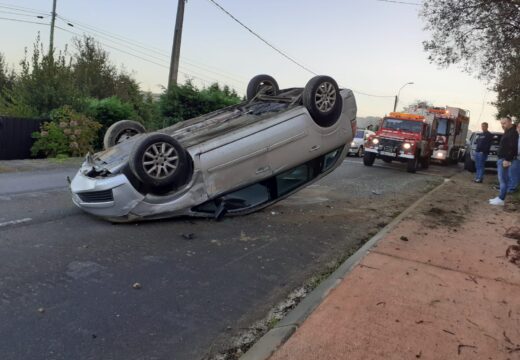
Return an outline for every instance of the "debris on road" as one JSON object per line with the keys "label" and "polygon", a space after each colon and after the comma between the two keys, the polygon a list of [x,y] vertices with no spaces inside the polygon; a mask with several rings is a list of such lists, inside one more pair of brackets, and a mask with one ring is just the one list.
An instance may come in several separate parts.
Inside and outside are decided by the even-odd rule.
{"label": "debris on road", "polygon": [[191,240],[195,239],[195,234],[193,233],[190,233],[186,234],[181,234],[182,237],[187,240]]}
{"label": "debris on road", "polygon": [[520,241],[520,227],[514,226],[506,230],[506,233],[503,235],[506,237]]}
{"label": "debris on road", "polygon": [[45,313],[45,309],[42,307],[41,307],[37,309],[38,312],[42,314]]}
{"label": "debris on road", "polygon": [[137,282],[133,284],[132,287],[134,289],[141,289],[142,287],[143,286],[139,283]]}
{"label": "debris on road", "polygon": [[401,235],[400,240],[407,242],[409,241],[408,237],[404,236],[402,236]]}

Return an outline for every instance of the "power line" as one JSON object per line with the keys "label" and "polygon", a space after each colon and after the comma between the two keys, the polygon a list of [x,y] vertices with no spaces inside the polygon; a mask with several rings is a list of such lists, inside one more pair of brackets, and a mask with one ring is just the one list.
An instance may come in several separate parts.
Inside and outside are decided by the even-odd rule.
{"label": "power line", "polygon": [[301,64],[285,53],[270,43],[254,31],[239,20],[230,13],[214,0],[208,0],[239,24],[253,35],[270,47],[284,57],[306,71],[314,75],[318,75],[318,74]]}
{"label": "power line", "polygon": [[[169,69],[169,66],[151,60],[135,54],[117,47],[112,46],[102,42],[98,42],[108,48],[121,52],[139,59],[153,64],[164,68]],[[219,82],[219,80],[214,78],[208,77],[206,75],[206,79],[202,76],[198,76],[185,72],[181,71],[179,72],[188,77],[197,79],[201,81],[206,84],[208,82]],[[56,28],[68,33],[78,36],[82,36],[77,33],[61,27],[56,25]]]}
{"label": "power line", "polygon": [[0,13],[5,14],[13,15],[18,16],[28,17],[35,18],[39,18],[43,19],[43,18],[48,16],[46,15],[40,15],[28,14],[13,12],[0,10]]}
{"label": "power line", "polygon": [[[169,59],[169,57],[166,53],[154,50],[150,48],[141,45],[137,42],[133,41],[127,41],[121,36],[113,36],[109,33],[96,30],[90,30],[95,28],[90,26],[89,27],[83,26],[70,19],[59,16],[60,20],[66,22],[70,27],[70,25],[90,35],[103,38],[107,41],[117,44],[118,46],[122,46],[142,55],[161,61]],[[208,65],[204,67],[197,65],[195,61],[181,57],[182,61],[186,63],[187,66],[198,68],[203,71],[227,78],[237,84],[243,85],[244,80],[226,74],[221,71],[210,70]],[[149,53],[150,52],[150,51],[160,56],[155,56]],[[149,52],[145,52],[136,48],[147,50]]]}
{"label": "power line", "polygon": [[[216,6],[222,11],[230,17],[248,31],[267,45],[280,54],[301,68],[310,73],[314,75],[318,75],[318,74],[295,60],[282,51],[277,48],[259,35],[235,17],[214,0],[208,0]],[[363,95],[372,97],[389,98],[393,98],[394,96],[377,95],[365,93],[360,91],[352,90],[354,92]]]}
{"label": "power line", "polygon": [[0,20],[4,20],[17,22],[28,23],[36,24],[49,26],[49,24],[40,22],[32,21],[17,19],[10,18],[0,17]]}
{"label": "power line", "polygon": [[29,8],[24,7],[16,6],[9,4],[0,3],[0,8],[4,8],[21,12],[32,13],[39,14],[48,15],[48,13],[40,10]]}
{"label": "power line", "polygon": [[357,94],[358,94],[371,97],[382,98],[395,98],[395,96],[393,95],[376,95],[362,92],[352,89],[351,90]]}

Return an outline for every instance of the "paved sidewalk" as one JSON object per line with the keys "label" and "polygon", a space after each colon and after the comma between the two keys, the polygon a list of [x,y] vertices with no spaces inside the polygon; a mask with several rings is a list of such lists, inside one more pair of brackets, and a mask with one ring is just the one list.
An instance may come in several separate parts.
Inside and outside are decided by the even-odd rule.
{"label": "paved sidewalk", "polygon": [[414,212],[393,228],[341,282],[285,343],[271,356],[270,360],[293,359],[304,360],[341,359],[520,359],[520,267],[510,262],[505,251],[518,241],[504,236],[506,229],[520,225],[520,213],[513,206],[505,209],[488,206],[486,200],[494,195],[488,185],[471,184],[469,174],[460,174],[442,188],[425,198]]}

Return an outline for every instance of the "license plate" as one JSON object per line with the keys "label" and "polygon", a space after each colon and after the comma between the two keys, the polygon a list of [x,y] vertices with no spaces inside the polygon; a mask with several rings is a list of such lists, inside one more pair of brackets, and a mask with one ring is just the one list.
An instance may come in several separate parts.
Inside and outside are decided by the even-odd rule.
{"label": "license plate", "polygon": [[389,156],[395,157],[396,155],[397,154],[390,152],[382,151],[381,150],[380,155]]}
{"label": "license plate", "polygon": [[498,157],[493,155],[492,155],[488,156],[488,157],[486,161],[497,161],[498,159]]}

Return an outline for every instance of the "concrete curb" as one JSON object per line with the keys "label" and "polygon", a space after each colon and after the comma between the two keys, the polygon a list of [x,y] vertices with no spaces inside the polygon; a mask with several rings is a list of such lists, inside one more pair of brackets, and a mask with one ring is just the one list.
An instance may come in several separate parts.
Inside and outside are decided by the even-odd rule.
{"label": "concrete curb", "polygon": [[310,315],[322,302],[332,290],[336,288],[341,282],[360,262],[381,239],[391,230],[398,225],[401,221],[415,210],[424,200],[424,199],[438,191],[452,180],[445,178],[443,183],[434,188],[417,200],[369,240],[358,250],[351,256],[333,273],[316,288],[302,300],[302,302],[277,324],[274,328],[269,331],[254,344],[239,360],[267,360],[279,347],[285,343]]}

